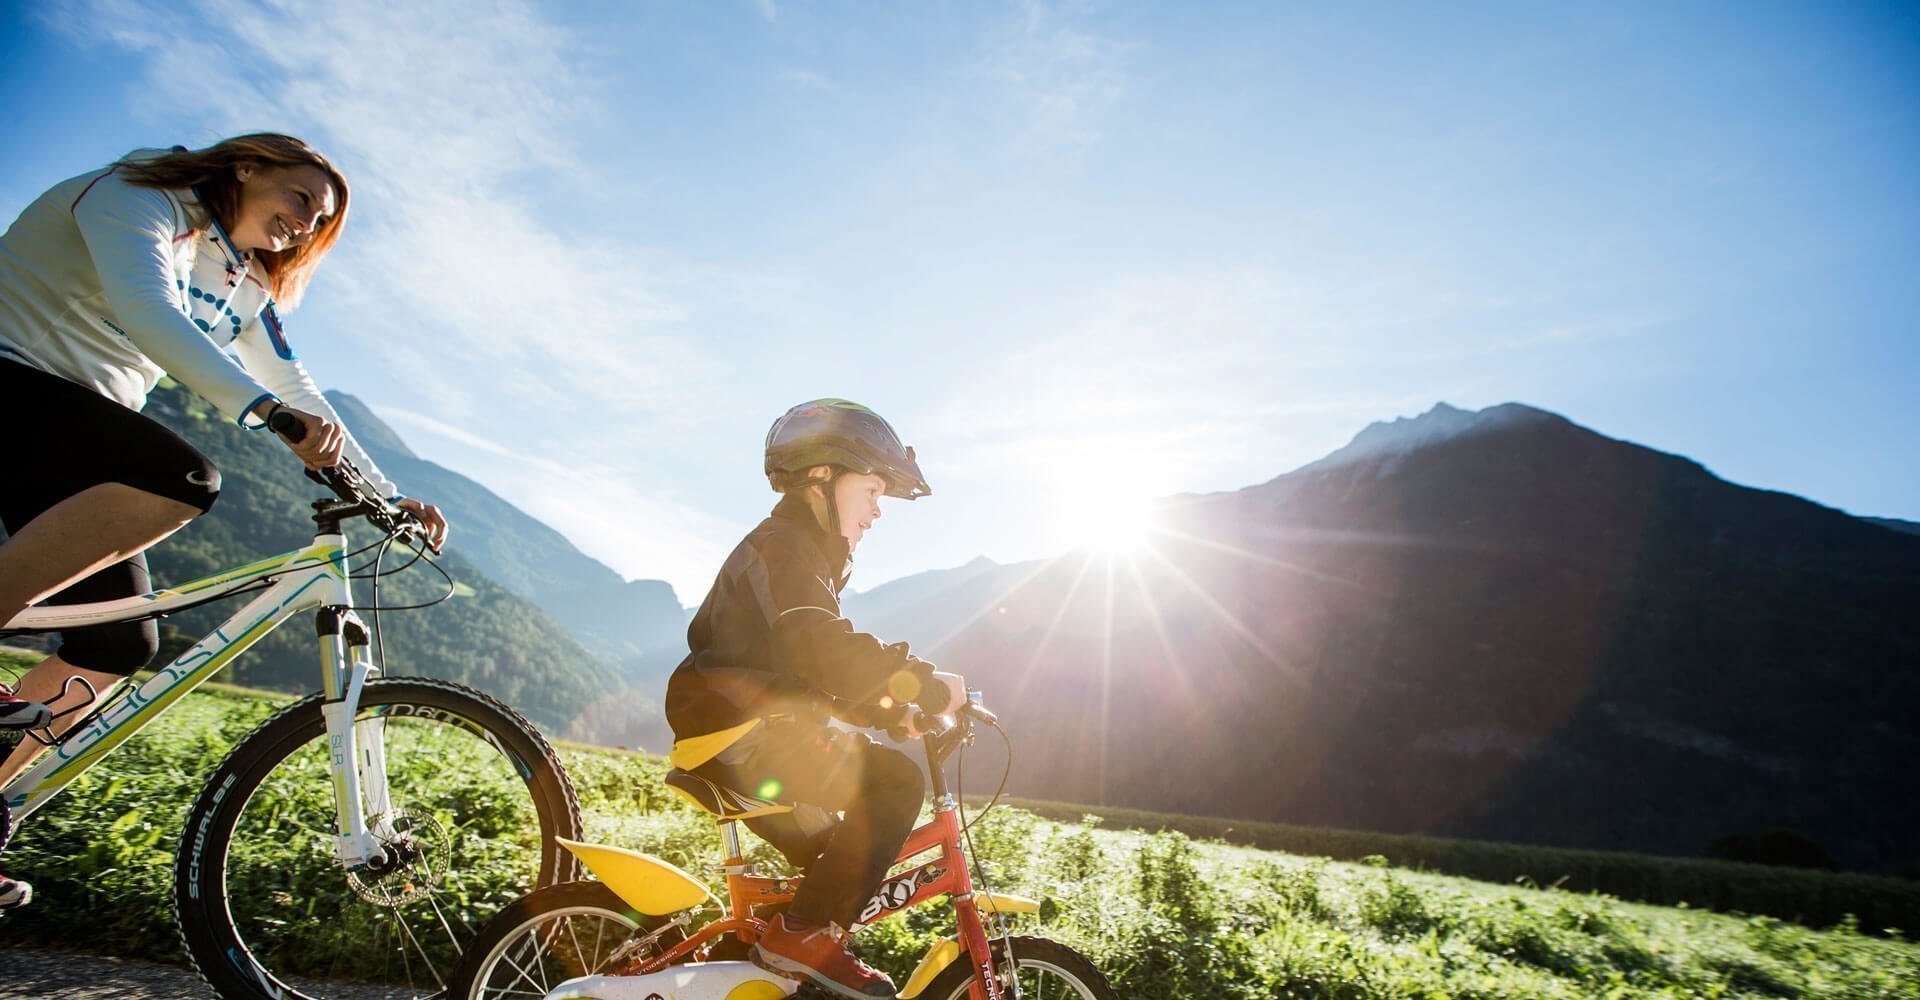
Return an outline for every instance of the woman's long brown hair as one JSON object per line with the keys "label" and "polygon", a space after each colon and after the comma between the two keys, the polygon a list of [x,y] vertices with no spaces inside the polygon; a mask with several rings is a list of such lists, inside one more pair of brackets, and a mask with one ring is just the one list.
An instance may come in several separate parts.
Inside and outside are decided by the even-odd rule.
{"label": "woman's long brown hair", "polygon": [[282,251],[254,250],[254,257],[264,265],[269,290],[276,301],[288,309],[297,304],[318,264],[339,238],[348,211],[349,191],[344,176],[323,156],[299,138],[275,133],[257,133],[230,138],[199,150],[177,150],[154,157],[124,158],[113,165],[129,182],[142,187],[195,190],[222,225],[232,227],[239,206],[240,185],[235,168],[242,163],[266,167],[315,166],[328,175],[337,193],[337,209],[321,223],[310,240]]}

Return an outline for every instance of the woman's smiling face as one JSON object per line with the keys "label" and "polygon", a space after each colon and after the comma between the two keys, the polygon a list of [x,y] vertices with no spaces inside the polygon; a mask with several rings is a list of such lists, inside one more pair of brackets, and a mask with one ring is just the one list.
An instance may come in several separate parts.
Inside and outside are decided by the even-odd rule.
{"label": "woman's smiling face", "polygon": [[327,173],[313,164],[285,167],[244,164],[235,169],[240,182],[238,207],[228,235],[241,251],[285,251],[311,240],[315,232],[333,218],[337,206],[336,193]]}

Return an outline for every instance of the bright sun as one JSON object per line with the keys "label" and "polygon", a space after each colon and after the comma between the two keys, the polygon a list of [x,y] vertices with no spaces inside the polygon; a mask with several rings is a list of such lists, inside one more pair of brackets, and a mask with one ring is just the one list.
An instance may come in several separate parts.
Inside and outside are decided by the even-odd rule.
{"label": "bright sun", "polygon": [[1104,552],[1117,554],[1135,551],[1145,546],[1153,529],[1152,505],[1144,498],[1126,498],[1109,496],[1083,505],[1074,512],[1075,532],[1083,544]]}

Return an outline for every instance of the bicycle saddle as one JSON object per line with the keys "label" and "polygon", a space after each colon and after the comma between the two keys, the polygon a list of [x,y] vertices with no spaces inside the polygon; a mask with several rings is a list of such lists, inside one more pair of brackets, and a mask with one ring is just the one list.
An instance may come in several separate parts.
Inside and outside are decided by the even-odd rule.
{"label": "bicycle saddle", "polygon": [[680,768],[673,768],[666,774],[665,781],[676,792],[701,809],[717,817],[719,821],[726,822],[791,812],[793,805],[749,795],[721,785]]}

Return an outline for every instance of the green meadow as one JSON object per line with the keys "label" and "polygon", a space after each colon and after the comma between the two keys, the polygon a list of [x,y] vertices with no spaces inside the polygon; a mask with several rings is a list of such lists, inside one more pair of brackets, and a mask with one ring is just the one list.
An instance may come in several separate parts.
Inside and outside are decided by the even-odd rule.
{"label": "green meadow", "polygon": [[[1018,932],[1056,937],[1092,957],[1124,996],[1148,998],[1791,997],[1920,997],[1920,948],[1900,931],[1845,917],[1811,926],[1772,916],[1639,903],[1538,878],[1519,883],[1466,878],[1395,866],[1390,853],[1339,861],[1352,843],[1321,856],[1248,846],[1246,829],[1134,814],[1067,817],[1067,807],[1001,805],[975,824],[971,837],[993,889],[1046,899],[1042,916],[1024,918]],[[171,863],[187,803],[227,748],[285,699],[225,688],[194,695],[26,824],[6,852],[7,869],[36,882],[36,905],[0,918],[0,941],[183,962],[171,908]],[[562,753],[578,789],[589,838],[654,853],[698,874],[716,858],[714,825],[666,792],[660,758],[599,748],[565,747]],[[929,943],[952,931],[947,910],[925,907],[862,932],[860,948],[900,982]],[[778,856],[759,844],[754,859],[777,870]]]}

